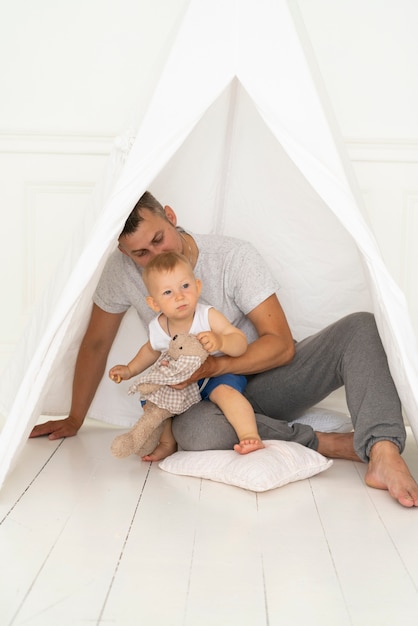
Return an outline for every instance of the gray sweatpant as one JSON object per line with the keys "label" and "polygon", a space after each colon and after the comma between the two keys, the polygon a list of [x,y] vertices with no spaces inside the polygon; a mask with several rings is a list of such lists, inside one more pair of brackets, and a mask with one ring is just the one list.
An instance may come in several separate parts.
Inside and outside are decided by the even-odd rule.
{"label": "gray sweatpant", "polygon": [[[371,446],[379,440],[390,440],[397,444],[402,453],[406,436],[399,398],[389,371],[387,360],[377,329],[373,315],[369,313],[355,313],[345,317],[314,335],[307,338],[296,344],[296,355],[290,364],[257,375],[249,376],[245,394],[255,410],[260,438],[294,441],[314,449],[318,447],[318,440],[313,429],[309,425],[297,424],[289,426],[288,422],[293,421],[336,389],[345,385],[347,403],[354,428],[354,448],[359,457],[367,462]],[[237,441],[235,431],[217,407],[209,401],[203,401],[173,419],[173,433],[180,447],[185,450],[231,449]]]}

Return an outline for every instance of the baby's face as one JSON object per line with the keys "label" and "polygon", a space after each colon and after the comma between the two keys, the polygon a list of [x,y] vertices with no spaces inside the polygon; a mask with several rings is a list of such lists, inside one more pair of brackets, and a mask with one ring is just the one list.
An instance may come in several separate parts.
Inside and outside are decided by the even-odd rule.
{"label": "baby's face", "polygon": [[187,264],[179,263],[172,271],[162,272],[152,272],[149,278],[149,290],[151,298],[155,306],[154,310],[163,312],[169,320],[176,320],[193,319],[194,314],[200,294],[200,282],[195,277],[192,271]]}

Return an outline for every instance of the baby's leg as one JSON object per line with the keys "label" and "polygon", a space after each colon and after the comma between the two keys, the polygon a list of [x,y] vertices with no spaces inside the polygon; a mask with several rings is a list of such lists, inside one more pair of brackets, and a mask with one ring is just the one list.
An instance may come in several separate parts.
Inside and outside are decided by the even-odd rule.
{"label": "baby's leg", "polygon": [[177,443],[173,435],[171,426],[172,426],[172,418],[167,418],[164,423],[164,427],[160,437],[159,442],[156,448],[151,452],[146,455],[141,457],[143,461],[159,461],[176,452],[177,448]]}
{"label": "baby's leg", "polygon": [[250,404],[240,392],[227,385],[221,384],[216,387],[209,395],[209,399],[219,407],[235,430],[239,439],[239,443],[234,446],[235,451],[241,454],[246,454],[264,447],[258,432],[254,412]]}

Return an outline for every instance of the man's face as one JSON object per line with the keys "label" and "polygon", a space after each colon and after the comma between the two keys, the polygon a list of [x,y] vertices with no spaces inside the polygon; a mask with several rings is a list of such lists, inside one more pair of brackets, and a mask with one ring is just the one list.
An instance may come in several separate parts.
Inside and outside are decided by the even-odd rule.
{"label": "man's face", "polygon": [[183,248],[183,244],[180,236],[175,227],[176,221],[176,216],[172,210],[166,207],[167,220],[160,216],[146,209],[141,210],[141,215],[143,219],[135,233],[120,237],[119,242],[119,249],[141,267],[145,267],[151,259],[162,252],[173,251],[181,253]]}

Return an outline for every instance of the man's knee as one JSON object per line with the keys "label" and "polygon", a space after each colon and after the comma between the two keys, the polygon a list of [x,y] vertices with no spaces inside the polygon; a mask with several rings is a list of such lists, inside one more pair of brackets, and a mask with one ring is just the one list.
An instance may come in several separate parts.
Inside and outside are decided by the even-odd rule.
{"label": "man's knee", "polygon": [[365,331],[367,333],[371,331],[373,332],[377,329],[374,314],[369,312],[356,312],[350,314],[343,318],[342,318],[341,322],[347,324],[348,326],[361,331]]}
{"label": "man's knee", "polygon": [[173,434],[179,446],[184,450],[231,449],[238,441],[235,431],[223,414],[216,405],[208,401],[201,401],[184,413],[173,418],[172,427]]}

